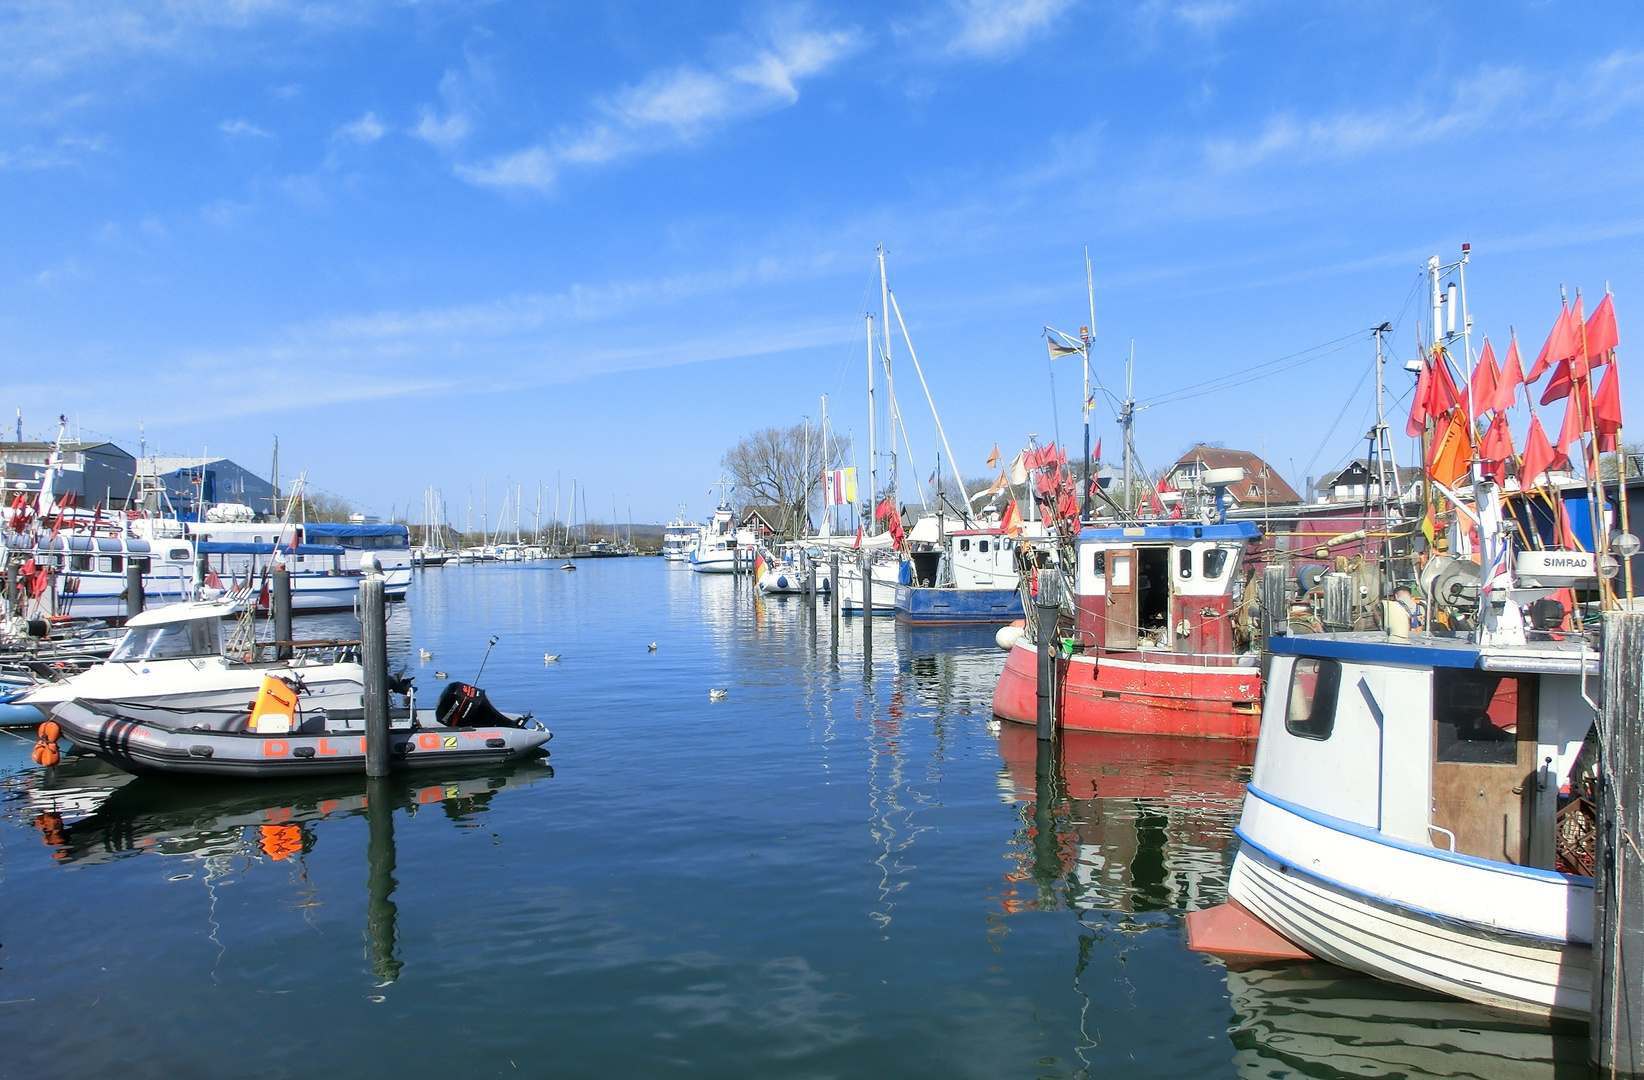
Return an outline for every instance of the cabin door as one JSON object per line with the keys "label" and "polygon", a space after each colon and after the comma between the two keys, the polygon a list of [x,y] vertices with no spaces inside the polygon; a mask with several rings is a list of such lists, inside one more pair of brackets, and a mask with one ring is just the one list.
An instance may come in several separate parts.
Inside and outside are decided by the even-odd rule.
{"label": "cabin door", "polygon": [[1136,649],[1138,642],[1137,614],[1137,583],[1138,573],[1136,548],[1108,550],[1106,560],[1106,597],[1107,605],[1105,646],[1110,649]]}
{"label": "cabin door", "polygon": [[[1532,676],[1499,675],[1478,670],[1441,668],[1434,671],[1433,709],[1434,725],[1433,804],[1432,824],[1453,834],[1456,852],[1519,865],[1526,864],[1537,793],[1537,680]],[[1432,842],[1441,848],[1449,845],[1451,839],[1435,829]]]}

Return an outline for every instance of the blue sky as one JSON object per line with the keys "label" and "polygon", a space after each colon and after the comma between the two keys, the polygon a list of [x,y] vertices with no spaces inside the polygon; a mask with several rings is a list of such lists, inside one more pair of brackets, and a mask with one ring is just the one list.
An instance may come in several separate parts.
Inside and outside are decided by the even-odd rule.
{"label": "blue sky", "polygon": [[[58,412],[135,450],[140,422],[159,453],[219,453],[264,470],[277,433],[284,469],[382,514],[438,484],[460,525],[467,491],[489,471],[495,510],[504,484],[582,480],[596,515],[630,501],[636,520],[707,510],[721,452],[747,431],[818,418],[820,394],[865,461],[862,314],[878,307],[874,247],[885,244],[892,281],[956,453],[973,476],[995,442],[1009,452],[1031,433],[1077,437],[1078,364],[1060,360],[1053,386],[1039,327],[1087,322],[1083,246],[1094,262],[1098,375],[1115,387],[1132,338],[1142,400],[1392,321],[1399,360],[1413,353],[1417,267],[1471,242],[1470,306],[1478,331],[1501,343],[1515,324],[1533,356],[1557,311],[1559,285],[1616,293],[1626,362],[1644,235],[1644,17],[1618,6],[1305,4],[1202,0],[1105,4],[1058,0],[924,0],[871,4],[376,2],[372,0],[11,0],[0,5],[0,408],[23,408],[25,436],[49,435]],[[1354,454],[1369,422],[1368,344],[1358,344],[1267,380],[1147,410],[1138,431],[1143,457],[1157,467],[1200,438],[1260,450],[1297,486]],[[920,476],[930,472],[936,438],[899,338],[898,383]],[[1390,398],[1407,397],[1410,379],[1393,365]],[[1105,409],[1095,434],[1118,444]]]}

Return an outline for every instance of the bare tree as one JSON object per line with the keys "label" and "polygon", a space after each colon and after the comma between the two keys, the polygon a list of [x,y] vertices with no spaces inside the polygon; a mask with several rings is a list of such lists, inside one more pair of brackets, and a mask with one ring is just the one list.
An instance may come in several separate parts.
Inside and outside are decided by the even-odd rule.
{"label": "bare tree", "polygon": [[823,470],[843,467],[843,447],[836,443],[830,447],[825,461],[816,428],[811,429],[808,438],[805,425],[795,425],[787,429],[767,428],[745,437],[723,455],[722,464],[737,489],[736,503],[744,509],[751,504],[778,507],[787,518],[788,531],[795,536],[804,528],[810,499],[820,491]]}

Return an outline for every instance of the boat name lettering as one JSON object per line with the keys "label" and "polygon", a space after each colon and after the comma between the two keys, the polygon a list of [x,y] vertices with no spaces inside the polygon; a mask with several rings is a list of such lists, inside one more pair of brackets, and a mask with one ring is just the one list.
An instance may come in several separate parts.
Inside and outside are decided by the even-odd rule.
{"label": "boat name lettering", "polygon": [[316,748],[319,754],[323,756],[328,756],[340,754],[342,752],[338,749],[330,747],[327,739],[321,738],[317,740]]}
{"label": "boat name lettering", "polygon": [[418,748],[428,750],[439,749],[441,744],[440,737],[436,734],[422,734],[417,737],[417,742]]}
{"label": "boat name lettering", "polygon": [[265,757],[278,757],[287,756],[290,752],[290,744],[284,740],[271,739],[265,742],[263,752]]}

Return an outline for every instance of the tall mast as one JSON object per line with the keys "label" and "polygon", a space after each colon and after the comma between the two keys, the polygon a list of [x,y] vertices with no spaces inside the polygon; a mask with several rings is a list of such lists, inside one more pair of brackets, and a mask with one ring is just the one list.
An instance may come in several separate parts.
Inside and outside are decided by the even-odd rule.
{"label": "tall mast", "polygon": [[1085,246],[1085,254],[1090,320],[1089,325],[1081,336],[1083,340],[1084,380],[1082,410],[1084,421],[1084,453],[1083,490],[1081,502],[1083,518],[1089,519],[1091,515],[1090,507],[1092,478],[1090,414],[1091,410],[1090,351],[1095,334],[1093,278],[1088,246]]}
{"label": "tall mast", "polygon": [[830,501],[831,489],[829,485],[828,467],[830,463],[827,451],[827,394],[821,396],[821,431],[819,457],[820,478],[823,485],[824,535],[831,535],[833,510]]}
{"label": "tall mast", "polygon": [[1133,515],[1132,437],[1135,403],[1132,397],[1134,356],[1134,338],[1132,340],[1126,365],[1125,380],[1126,390],[1121,412],[1122,437],[1124,442],[1124,459],[1125,509],[1128,515]]}
{"label": "tall mast", "polygon": [[[890,310],[888,286],[883,247],[882,243],[878,250],[878,255],[882,292],[882,309],[883,361],[886,367],[887,390],[891,395],[889,405],[891,420],[890,428],[891,460],[891,484],[896,483],[895,466],[895,450],[896,440],[894,388],[890,381],[891,342],[890,329]],[[878,494],[876,490],[873,497],[877,501]]]}
{"label": "tall mast", "polygon": [[[874,348],[872,314],[867,319],[868,424],[870,471],[867,499],[863,502],[866,534],[870,536],[876,534],[875,521],[872,512],[877,486],[877,461],[875,453]],[[881,250],[880,258],[881,272],[883,281],[883,261]]]}
{"label": "tall mast", "polygon": [[279,447],[277,434],[273,439],[272,490],[272,504],[271,513],[277,520],[280,514],[279,505]]}

